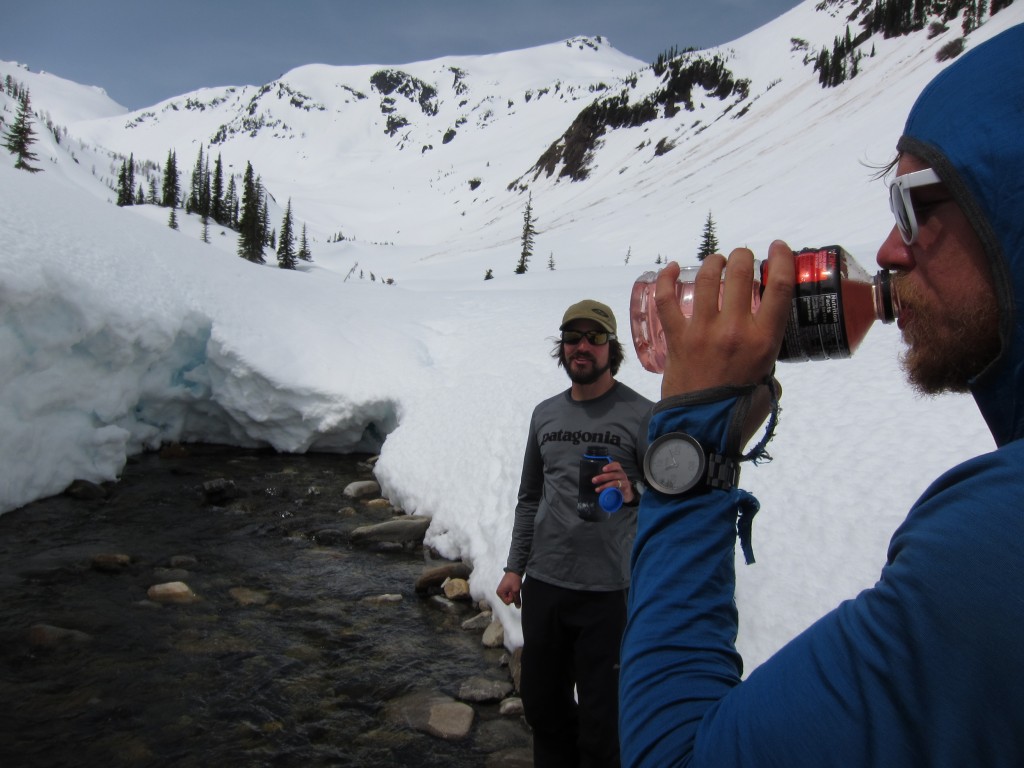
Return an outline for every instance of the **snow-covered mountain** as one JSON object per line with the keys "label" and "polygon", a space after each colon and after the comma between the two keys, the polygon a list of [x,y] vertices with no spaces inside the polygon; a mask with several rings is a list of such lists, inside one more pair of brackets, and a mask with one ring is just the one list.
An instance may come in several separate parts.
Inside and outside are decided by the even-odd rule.
{"label": "snow-covered mountain", "polygon": [[[184,188],[200,148],[239,176],[249,161],[281,211],[290,197],[297,220],[307,224],[322,253],[332,235],[395,246],[428,246],[433,259],[465,259],[468,274],[481,277],[487,267],[500,274],[514,267],[526,193],[532,193],[539,231],[537,253],[558,263],[617,263],[627,255],[688,257],[711,211],[722,242],[754,242],[802,223],[815,213],[794,205],[780,217],[777,200],[811,198],[817,205],[846,207],[852,229],[868,223],[877,209],[856,202],[870,175],[861,164],[887,161],[902,120],[921,83],[942,67],[935,54],[963,34],[960,17],[947,22],[940,35],[928,30],[890,39],[862,32],[868,5],[858,0],[807,1],[753,33],[721,48],[685,53],[661,69],[620,54],[606,38],[577,38],[528,50],[484,56],[446,58],[403,65],[303,66],[263,86],[210,87],[132,113],[120,109],[96,90],[0,63],[0,71],[30,87],[35,107],[67,132],[67,144],[109,199],[120,162],[131,154],[148,175],[158,175],[170,149],[175,151]],[[835,88],[821,88],[815,58],[846,35],[856,39],[856,76]],[[757,171],[766,154],[783,149],[792,155],[786,174],[767,187]],[[414,265],[399,266],[385,248],[365,268],[401,280]],[[968,45],[1021,14],[1011,5],[968,37]],[[724,176],[749,179],[740,194],[719,184]],[[67,160],[56,148],[49,153],[57,164]],[[626,235],[618,222],[631,221]]]}
{"label": "snow-covered mountain", "polygon": [[[129,113],[99,90],[0,61],[0,77],[30,90],[40,174],[0,168],[0,513],[63,490],[73,479],[115,480],[130,454],[174,440],[266,445],[282,451],[370,449],[386,437],[375,472],[389,498],[410,513],[433,516],[427,543],[473,564],[472,594],[492,601],[507,551],[525,437],[533,405],[567,385],[548,353],[564,308],[585,296],[606,300],[625,327],[631,281],[667,257],[693,264],[709,211],[723,250],[746,244],[762,255],[777,236],[796,247],[840,242],[867,267],[893,221],[873,167],[888,161],[913,98],[947,62],[936,56],[954,46],[972,47],[1024,19],[1024,2],[1014,2],[963,37],[962,16],[897,38],[863,33],[864,0],[808,0],[775,21],[721,49],[685,54],[655,68],[620,55],[605,39],[576,39],[527,51],[390,66],[299,68],[262,87],[214,87]],[[887,540],[911,502],[943,469],[991,447],[991,438],[968,396],[922,402],[903,382],[897,366],[898,335],[891,327],[873,330],[853,360],[780,366],[785,408],[770,463],[744,471],[743,484],[763,502],[755,527],[756,569],[739,568],[740,646],[750,668],[824,611],[877,579]],[[159,173],[170,150],[176,153],[183,189],[200,148],[240,173],[249,161],[274,199],[269,215],[277,223],[287,201],[310,232],[313,261],[295,273],[238,259],[235,232],[212,226],[206,243],[197,217],[178,212],[179,231],[168,229],[168,210],[151,204],[116,208],[114,186],[123,161],[134,156],[137,180]],[[825,89],[813,64],[845,38],[849,26],[856,75]],[[527,274],[515,275],[527,199],[537,217],[534,259]],[[656,400],[660,382],[629,355],[618,379]],[[511,645],[520,638],[516,610],[495,604]],[[6,85],[0,92],[0,116],[9,126],[18,108]]]}

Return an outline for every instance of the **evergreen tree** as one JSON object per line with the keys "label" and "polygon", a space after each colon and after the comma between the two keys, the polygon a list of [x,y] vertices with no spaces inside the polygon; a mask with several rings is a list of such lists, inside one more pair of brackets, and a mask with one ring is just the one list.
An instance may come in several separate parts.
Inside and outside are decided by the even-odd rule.
{"label": "evergreen tree", "polygon": [[133,153],[128,161],[123,161],[118,180],[118,187],[117,206],[129,206],[135,203],[134,191],[135,187],[134,180],[134,160]]}
{"label": "evergreen tree", "polygon": [[210,243],[209,236],[209,218],[206,214],[202,218],[202,223],[201,238],[202,242],[206,243]]}
{"label": "evergreen tree", "polygon": [[555,271],[555,261],[553,256],[553,252],[549,253],[548,268],[551,271]]}
{"label": "evergreen tree", "polygon": [[217,224],[223,225],[227,225],[224,206],[224,193],[223,172],[221,156],[219,153],[214,168],[210,192],[209,215]]}
{"label": "evergreen tree", "polygon": [[127,186],[127,161],[122,161],[118,176],[116,205],[120,207],[131,205],[130,194],[130,187]]}
{"label": "evergreen tree", "polygon": [[280,268],[295,270],[297,263],[297,258],[293,247],[294,243],[293,225],[291,203],[290,197],[287,203],[285,214],[282,222],[279,243],[277,251],[278,264]]}
{"label": "evergreen tree", "polygon": [[251,163],[247,163],[243,184],[240,219],[239,224],[238,255],[252,262],[261,264],[265,263],[263,251],[264,238],[260,226],[260,191],[254,178]]}
{"label": "evergreen tree", "polygon": [[185,207],[186,212],[195,213],[203,215],[209,211],[203,209],[204,186],[208,187],[208,180],[206,177],[206,167],[204,161],[204,154],[202,145],[200,145],[196,162],[191,176],[190,185],[190,192]]}
{"label": "evergreen tree", "polygon": [[308,242],[307,233],[307,227],[305,223],[303,225],[300,242],[300,247],[297,255],[300,260],[310,262],[312,261],[312,257]]}
{"label": "evergreen tree", "polygon": [[719,247],[715,231],[715,225],[710,210],[705,224],[702,239],[698,255],[698,259],[702,261],[708,256],[717,252]]}
{"label": "evergreen tree", "polygon": [[965,7],[964,16],[962,22],[962,30],[965,35],[969,34],[981,24],[984,3],[979,3],[978,0],[968,0]]}
{"label": "evergreen tree", "polygon": [[200,211],[204,217],[208,217],[210,211],[212,191],[211,190],[211,175],[209,167],[209,157],[207,156],[204,167],[203,180],[200,199]]}
{"label": "evergreen tree", "polygon": [[826,88],[831,78],[831,62],[829,54],[827,50],[823,48],[818,55],[814,68],[819,72],[819,83]]}
{"label": "evergreen tree", "polygon": [[228,187],[224,199],[222,216],[224,220],[220,223],[233,229],[237,228],[238,216],[238,200],[237,189],[234,174],[229,177]]}
{"label": "evergreen tree", "polygon": [[30,100],[29,93],[26,89],[20,92],[19,104],[15,119],[7,133],[5,140],[5,146],[10,153],[16,156],[15,168],[37,173],[42,170],[29,164],[38,160],[37,156],[29,149],[36,140],[30,121]]}
{"label": "evergreen tree", "polygon": [[138,186],[135,198],[135,205],[144,205],[146,201],[144,188],[141,182]]}
{"label": "evergreen tree", "polygon": [[176,208],[171,206],[169,216],[168,225],[171,229],[178,230],[179,228],[176,216]]}
{"label": "evergreen tree", "polygon": [[532,193],[530,193],[524,213],[523,220],[524,221],[521,240],[521,246],[522,246],[520,259],[515,270],[515,274],[523,274],[527,272],[529,261],[533,254],[534,240],[536,233],[535,225],[532,208]]}
{"label": "evergreen tree", "polygon": [[915,0],[913,12],[913,20],[915,28],[919,29],[923,29],[927,19],[929,0]]}
{"label": "evergreen tree", "polygon": [[274,239],[274,234],[271,229],[269,215],[268,197],[261,181],[261,177],[257,177],[256,184],[259,196],[259,228],[264,246],[275,248]]}
{"label": "evergreen tree", "polygon": [[179,178],[176,163],[176,154],[173,150],[169,150],[167,159],[164,170],[161,204],[163,207],[176,208],[178,204],[180,192]]}

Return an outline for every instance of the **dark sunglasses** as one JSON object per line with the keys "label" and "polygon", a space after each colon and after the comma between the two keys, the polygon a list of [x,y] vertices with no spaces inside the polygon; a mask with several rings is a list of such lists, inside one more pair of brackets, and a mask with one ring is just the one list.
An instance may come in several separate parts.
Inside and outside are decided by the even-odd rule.
{"label": "dark sunglasses", "polygon": [[592,345],[599,346],[603,345],[616,338],[614,334],[602,331],[576,331],[568,330],[562,332],[561,341],[564,344],[575,345],[581,342],[584,337]]}

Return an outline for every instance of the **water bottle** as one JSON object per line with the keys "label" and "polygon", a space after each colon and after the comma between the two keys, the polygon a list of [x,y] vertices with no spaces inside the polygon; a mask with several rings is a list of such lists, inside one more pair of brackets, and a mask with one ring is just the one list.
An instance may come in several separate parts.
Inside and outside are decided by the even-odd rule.
{"label": "water bottle", "polygon": [[608,488],[598,493],[593,482],[595,476],[602,473],[603,468],[613,460],[601,446],[588,446],[580,461],[577,512],[581,519],[588,522],[604,522],[623,505],[623,495],[618,488]]}
{"label": "water bottle", "polygon": [[[899,301],[888,270],[882,270],[872,277],[839,245],[807,248],[795,253],[796,283],[791,312],[778,360],[788,362],[848,358],[857,349],[876,319],[889,324],[899,316]],[[632,290],[630,306],[630,321],[634,345],[639,359],[647,370],[657,373],[663,372],[667,353],[665,338],[655,303],[656,272],[646,272],[637,279]],[[676,290],[682,313],[692,317],[694,285],[698,267],[681,268]],[[751,300],[752,310],[758,310],[768,263],[754,262],[761,278],[754,281]]]}

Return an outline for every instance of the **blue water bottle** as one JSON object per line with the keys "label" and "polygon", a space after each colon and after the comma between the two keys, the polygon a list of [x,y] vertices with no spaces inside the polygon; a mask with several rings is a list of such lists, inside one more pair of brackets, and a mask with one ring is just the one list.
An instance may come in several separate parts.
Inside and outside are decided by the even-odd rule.
{"label": "blue water bottle", "polygon": [[599,446],[588,446],[580,462],[579,487],[577,505],[578,516],[583,520],[589,522],[604,522],[623,505],[623,496],[619,488],[607,488],[598,494],[592,479],[602,472],[603,468],[612,461],[606,450]]}

